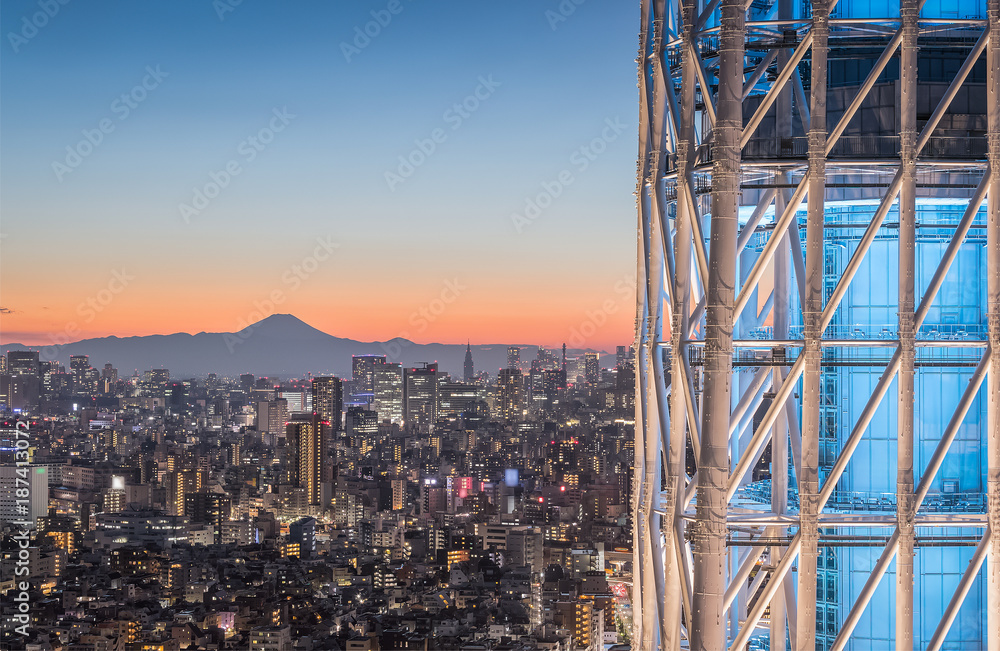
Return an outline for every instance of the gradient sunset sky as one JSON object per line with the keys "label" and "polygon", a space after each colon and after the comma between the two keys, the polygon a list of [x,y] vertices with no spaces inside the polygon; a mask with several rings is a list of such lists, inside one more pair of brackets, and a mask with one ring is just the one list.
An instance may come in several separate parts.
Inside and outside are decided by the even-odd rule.
{"label": "gradient sunset sky", "polygon": [[[616,0],[504,0],[500,2],[421,0],[267,2],[259,0],[76,1],[41,19],[38,1],[4,0],[1,7],[0,181],[0,343],[43,345],[99,336],[236,331],[270,310],[295,315],[329,334],[368,341],[403,336],[419,342],[530,343],[557,345],[584,331],[587,347],[609,350],[632,341],[636,236],[633,198],[638,104],[635,65],[639,3]],[[228,167],[240,170],[196,215],[181,209]],[[539,194],[542,205],[534,219],[514,221]],[[265,145],[246,141],[275,126]],[[400,155],[421,163],[400,169]]]}

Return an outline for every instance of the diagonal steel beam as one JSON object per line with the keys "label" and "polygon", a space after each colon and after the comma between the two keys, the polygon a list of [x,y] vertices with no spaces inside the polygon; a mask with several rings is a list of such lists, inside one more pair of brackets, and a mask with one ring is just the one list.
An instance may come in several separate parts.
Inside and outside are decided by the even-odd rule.
{"label": "diagonal steel beam", "polygon": [[[886,391],[899,366],[899,353],[898,349],[876,388],[875,394],[870,399],[828,477],[818,497],[818,503],[815,512],[820,512],[831,495],[852,454]],[[760,452],[766,442],[766,437],[777,416],[776,405],[783,405],[789,396],[780,392],[775,397],[769,410],[740,461],[730,480],[728,495],[730,500],[734,494],[742,477],[756,462]],[[988,171],[969,204],[954,237],[941,261],[934,277],[943,279],[951,265],[978,209],[990,175]],[[918,307],[916,329],[920,326],[941,284],[932,282]],[[827,322],[826,315],[832,316],[846,292],[839,295],[835,292],[823,313],[824,317],[823,321]],[[804,356],[799,356],[789,373],[789,380],[787,386],[795,383],[802,371]],[[876,565],[876,569],[884,572],[895,553],[898,543],[898,534],[891,542],[893,548],[889,558]],[[881,574],[871,587],[873,593]],[[783,558],[783,562],[793,554],[789,553]],[[865,599],[861,611],[868,603]],[[844,643],[851,633],[847,632]],[[800,618],[800,631],[803,622]],[[856,618],[851,630],[857,623]],[[962,238],[957,237],[962,232]]]}
{"label": "diagonal steel beam", "polygon": [[992,531],[987,528],[957,587],[927,647],[927,651],[940,651],[946,637],[952,625],[986,558],[991,541]]}
{"label": "diagonal steel beam", "polygon": [[762,121],[768,111],[777,99],[784,86],[788,82],[796,68],[812,44],[813,34],[811,31],[804,36],[791,55],[786,65],[782,68],[772,86],[751,118],[743,129],[740,141],[740,146],[745,147]]}
{"label": "diagonal steel beam", "polygon": [[774,60],[779,50],[775,48],[768,51],[764,58],[759,62],[750,76],[744,84],[743,88],[742,97],[744,100],[748,97],[767,69]]}
{"label": "diagonal steel beam", "polygon": [[[847,465],[897,372],[900,364],[900,354],[898,346],[858,419],[847,440],[843,444],[841,452],[827,476],[826,481],[820,493],[820,509],[828,501]],[[970,201],[948,246],[916,311],[914,327],[919,330],[941,286],[969,231],[981,204],[992,174],[988,169]]]}
{"label": "diagonal steel beam", "polygon": [[735,314],[734,319],[738,319],[747,305],[753,292],[771,261],[778,247],[782,245],[785,233],[794,219],[801,203],[807,192],[811,172],[807,172],[802,178],[785,207],[760,255],[755,262],[743,284],[735,303]]}
{"label": "diagonal steel beam", "polygon": [[697,44],[693,39],[687,42],[695,62],[695,70],[697,77],[699,86],[701,89],[704,108],[708,118],[710,129],[715,127],[716,122],[716,111],[715,104],[711,88],[709,84],[707,74],[702,61]]}
{"label": "diagonal steel beam", "polygon": [[770,579],[751,611],[747,616],[747,620],[731,644],[730,649],[743,649],[749,640],[774,594],[778,590],[793,564],[795,559],[798,555],[801,545],[801,533],[796,533],[789,542],[786,552],[772,574]]}
{"label": "diagonal steel beam", "polygon": [[[914,514],[920,507],[964,419],[974,400],[991,365],[991,352],[989,348],[984,354],[957,407],[929,463],[914,497],[912,510]],[[831,649],[833,651],[841,651],[846,645],[877,587],[899,549],[901,528],[897,525],[892,536],[887,544],[847,617]],[[835,481],[828,481],[825,487],[835,485]],[[821,497],[820,509],[827,501]]]}

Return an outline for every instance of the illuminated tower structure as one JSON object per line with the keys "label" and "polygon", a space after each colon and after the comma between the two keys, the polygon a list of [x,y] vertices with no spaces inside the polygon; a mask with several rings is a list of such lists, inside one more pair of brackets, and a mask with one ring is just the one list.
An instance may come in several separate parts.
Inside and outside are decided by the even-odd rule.
{"label": "illuminated tower structure", "polygon": [[642,0],[639,56],[640,122],[637,197],[639,219],[634,500],[633,649],[967,649],[1000,651],[1000,372],[992,361],[1000,347],[1000,80],[1000,0]]}
{"label": "illuminated tower structure", "polygon": [[292,485],[305,490],[309,504],[319,505],[322,499],[323,465],[328,462],[331,431],[330,422],[321,418],[318,413],[309,416],[295,417],[286,426],[286,436],[288,456],[286,460],[289,473],[289,480]]}
{"label": "illuminated tower structure", "polygon": [[403,399],[405,425],[415,431],[419,427],[429,427],[434,425],[437,419],[437,414],[439,395],[438,370],[438,363],[423,363],[417,368],[404,368]]}
{"label": "illuminated tower structure", "polygon": [[358,405],[372,403],[374,391],[375,369],[386,363],[386,355],[364,354],[352,356],[352,379],[353,389],[351,393],[351,402]]}
{"label": "illuminated tower structure", "polygon": [[467,345],[467,350],[465,354],[464,365],[464,382],[469,383],[473,383],[475,374],[474,371],[474,365],[471,348],[471,341]]}
{"label": "illuminated tower structure", "polygon": [[333,376],[313,377],[311,384],[312,392],[313,412],[318,416],[320,420],[329,422],[334,431],[340,431],[342,427],[343,395],[343,383],[341,379]]}
{"label": "illuminated tower structure", "polygon": [[523,373],[516,368],[506,368],[499,371],[497,386],[497,406],[496,411],[499,418],[509,422],[515,422],[521,420],[524,408],[523,403]]}
{"label": "illuminated tower structure", "polygon": [[389,420],[393,423],[403,423],[403,369],[401,363],[386,363],[375,368],[374,379],[373,408],[377,413],[380,421]]}
{"label": "illuminated tower structure", "polygon": [[507,368],[518,368],[520,363],[520,347],[514,346],[509,346],[507,350]]}

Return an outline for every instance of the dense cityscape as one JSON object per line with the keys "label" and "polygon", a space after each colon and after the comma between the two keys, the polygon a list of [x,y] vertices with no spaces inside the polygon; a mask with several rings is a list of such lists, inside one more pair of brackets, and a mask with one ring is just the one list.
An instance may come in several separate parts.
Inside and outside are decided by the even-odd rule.
{"label": "dense cityscape", "polygon": [[165,367],[123,376],[109,363],[97,368],[86,355],[72,356],[68,369],[33,350],[11,350],[1,359],[0,518],[3,528],[2,582],[4,646],[32,651],[176,651],[182,649],[276,651],[410,649],[595,650],[629,642],[632,541],[629,502],[632,480],[635,375],[632,349],[619,345],[613,368],[602,368],[598,352],[571,357],[563,350],[538,348],[534,359],[522,359],[520,347],[508,347],[506,369],[478,371],[469,346],[460,378],[445,372],[434,362],[405,367],[380,355],[354,355],[351,377],[176,377]]}

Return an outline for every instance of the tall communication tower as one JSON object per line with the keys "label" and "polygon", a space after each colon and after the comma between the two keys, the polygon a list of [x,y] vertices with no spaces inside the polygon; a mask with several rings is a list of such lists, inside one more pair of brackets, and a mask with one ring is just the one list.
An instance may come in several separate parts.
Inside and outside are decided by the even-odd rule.
{"label": "tall communication tower", "polygon": [[1000,361],[1000,156],[1000,0],[642,0],[639,67],[637,403],[634,488],[633,649],[901,650],[932,649],[1000,650]]}

